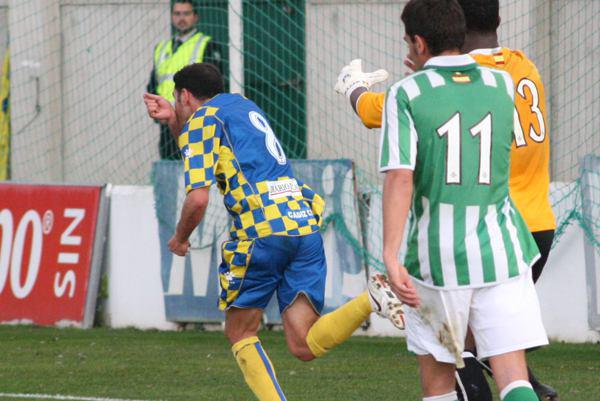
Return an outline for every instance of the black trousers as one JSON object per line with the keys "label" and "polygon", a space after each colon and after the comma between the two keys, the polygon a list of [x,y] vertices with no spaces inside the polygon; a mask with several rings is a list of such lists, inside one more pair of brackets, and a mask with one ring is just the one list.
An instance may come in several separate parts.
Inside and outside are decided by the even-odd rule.
{"label": "black trousers", "polygon": [[532,232],[532,235],[537,245],[541,255],[540,259],[532,266],[533,279],[534,283],[538,280],[542,272],[547,261],[552,244],[554,236],[554,230],[548,230],[544,231]]}

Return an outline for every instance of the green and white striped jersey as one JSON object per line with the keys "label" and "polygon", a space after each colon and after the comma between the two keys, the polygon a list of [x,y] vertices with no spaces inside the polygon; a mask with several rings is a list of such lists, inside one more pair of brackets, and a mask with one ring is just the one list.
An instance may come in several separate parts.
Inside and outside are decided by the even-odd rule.
{"label": "green and white striped jersey", "polygon": [[509,73],[479,66],[469,55],[435,57],[430,59],[423,70],[396,83],[388,91],[385,98],[380,153],[380,171],[384,172],[391,169],[414,169],[414,191],[407,252],[404,264],[414,278],[434,287],[453,288],[479,287],[498,283],[525,273],[539,257],[538,249],[522,218],[511,202],[508,191],[509,164],[515,116],[513,83]]}

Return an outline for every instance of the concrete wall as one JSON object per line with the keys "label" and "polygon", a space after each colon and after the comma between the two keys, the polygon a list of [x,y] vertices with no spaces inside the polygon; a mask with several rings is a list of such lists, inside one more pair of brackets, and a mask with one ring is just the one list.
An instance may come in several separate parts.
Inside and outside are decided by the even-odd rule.
{"label": "concrete wall", "polygon": [[[98,183],[107,182],[148,182],[151,161],[158,158],[158,127],[147,118],[141,99],[152,68],[153,47],[157,41],[169,36],[169,0],[117,0],[109,2],[86,0],[59,0],[37,1],[9,0],[12,62],[12,129],[13,135],[12,158],[13,178],[19,180]],[[36,114],[36,101],[39,97],[40,112]]]}
{"label": "concrete wall", "polygon": [[600,2],[585,0],[551,0],[553,12],[550,21],[552,29],[551,76],[550,94],[552,115],[552,143],[554,151],[552,162],[553,180],[573,180],[578,174],[579,160],[588,153],[600,154],[600,66],[598,62],[600,58],[600,18]]}
{"label": "concrete wall", "polygon": [[384,67],[391,74],[387,83],[379,85],[373,89],[382,91],[392,82],[402,78],[404,73],[402,61],[406,55],[406,47],[402,39],[404,32],[400,17],[404,2],[392,1],[330,1],[307,1],[306,21],[308,148],[308,158],[332,158],[347,157],[353,159],[359,169],[366,173],[370,181],[378,181],[376,161],[378,157],[379,137],[379,130],[369,130],[360,124],[350,107],[348,101],[333,91],[339,70],[352,59],[361,57],[364,61],[363,68],[368,71]]}
{"label": "concrete wall", "polygon": [[60,7],[59,0],[35,1],[9,0],[9,23],[11,58],[11,149],[12,177],[19,180],[56,181],[62,179],[62,141],[61,88]]}
{"label": "concrete wall", "polygon": [[114,328],[131,327],[146,329],[154,328],[164,330],[176,329],[176,324],[166,321],[160,265],[160,254],[158,224],[154,207],[153,189],[149,186],[118,186],[112,188],[107,252],[105,258],[106,273],[108,277],[108,297],[105,310],[105,320],[109,326]]}
{"label": "concrete wall", "polygon": [[[586,271],[591,267],[585,265],[585,238],[580,227],[573,225],[568,227],[557,246],[551,251],[548,262],[536,286],[541,306],[543,320],[546,329],[552,340],[571,342],[588,342],[595,343],[600,341],[600,332],[591,329],[589,323],[589,310],[592,306],[587,301],[591,291],[599,292],[598,282],[590,284]],[[600,266],[600,255],[595,252],[595,260],[596,272]]]}
{"label": "concrete wall", "polygon": [[[169,22],[168,1],[138,2],[114,2],[104,5],[99,2],[87,4],[72,1],[62,5],[60,14],[63,38],[62,55],[62,106],[64,141],[63,153],[64,180],[71,181],[83,179],[87,182],[148,182],[151,162],[158,159],[158,126],[148,118],[142,100],[152,67],[153,46],[160,40],[169,36]],[[81,167],[86,169],[82,174]]]}
{"label": "concrete wall", "polygon": [[4,58],[5,51],[8,45],[8,0],[0,0],[0,60]]}

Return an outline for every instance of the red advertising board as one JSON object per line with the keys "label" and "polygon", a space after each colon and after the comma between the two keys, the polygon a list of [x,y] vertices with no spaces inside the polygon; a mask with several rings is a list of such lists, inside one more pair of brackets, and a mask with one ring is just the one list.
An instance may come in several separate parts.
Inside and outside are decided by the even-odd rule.
{"label": "red advertising board", "polygon": [[96,288],[90,288],[91,269],[97,233],[99,211],[103,192],[103,187],[0,184],[0,323],[30,323],[42,325],[74,325],[83,326],[86,313],[86,306],[90,301],[89,293],[97,294],[97,278],[94,284]]}

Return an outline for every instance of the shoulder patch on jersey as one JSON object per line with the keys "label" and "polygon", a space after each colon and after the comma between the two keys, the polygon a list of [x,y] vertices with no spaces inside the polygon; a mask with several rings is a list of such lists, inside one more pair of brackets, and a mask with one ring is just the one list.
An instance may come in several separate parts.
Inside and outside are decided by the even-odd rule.
{"label": "shoulder patch on jersey", "polygon": [[452,78],[453,82],[463,84],[471,83],[471,79],[468,75],[461,72],[455,72],[452,76]]}
{"label": "shoulder patch on jersey", "polygon": [[493,56],[492,55],[494,61],[497,66],[504,66],[505,64],[505,59],[503,54],[500,50],[500,52],[494,53]]}

